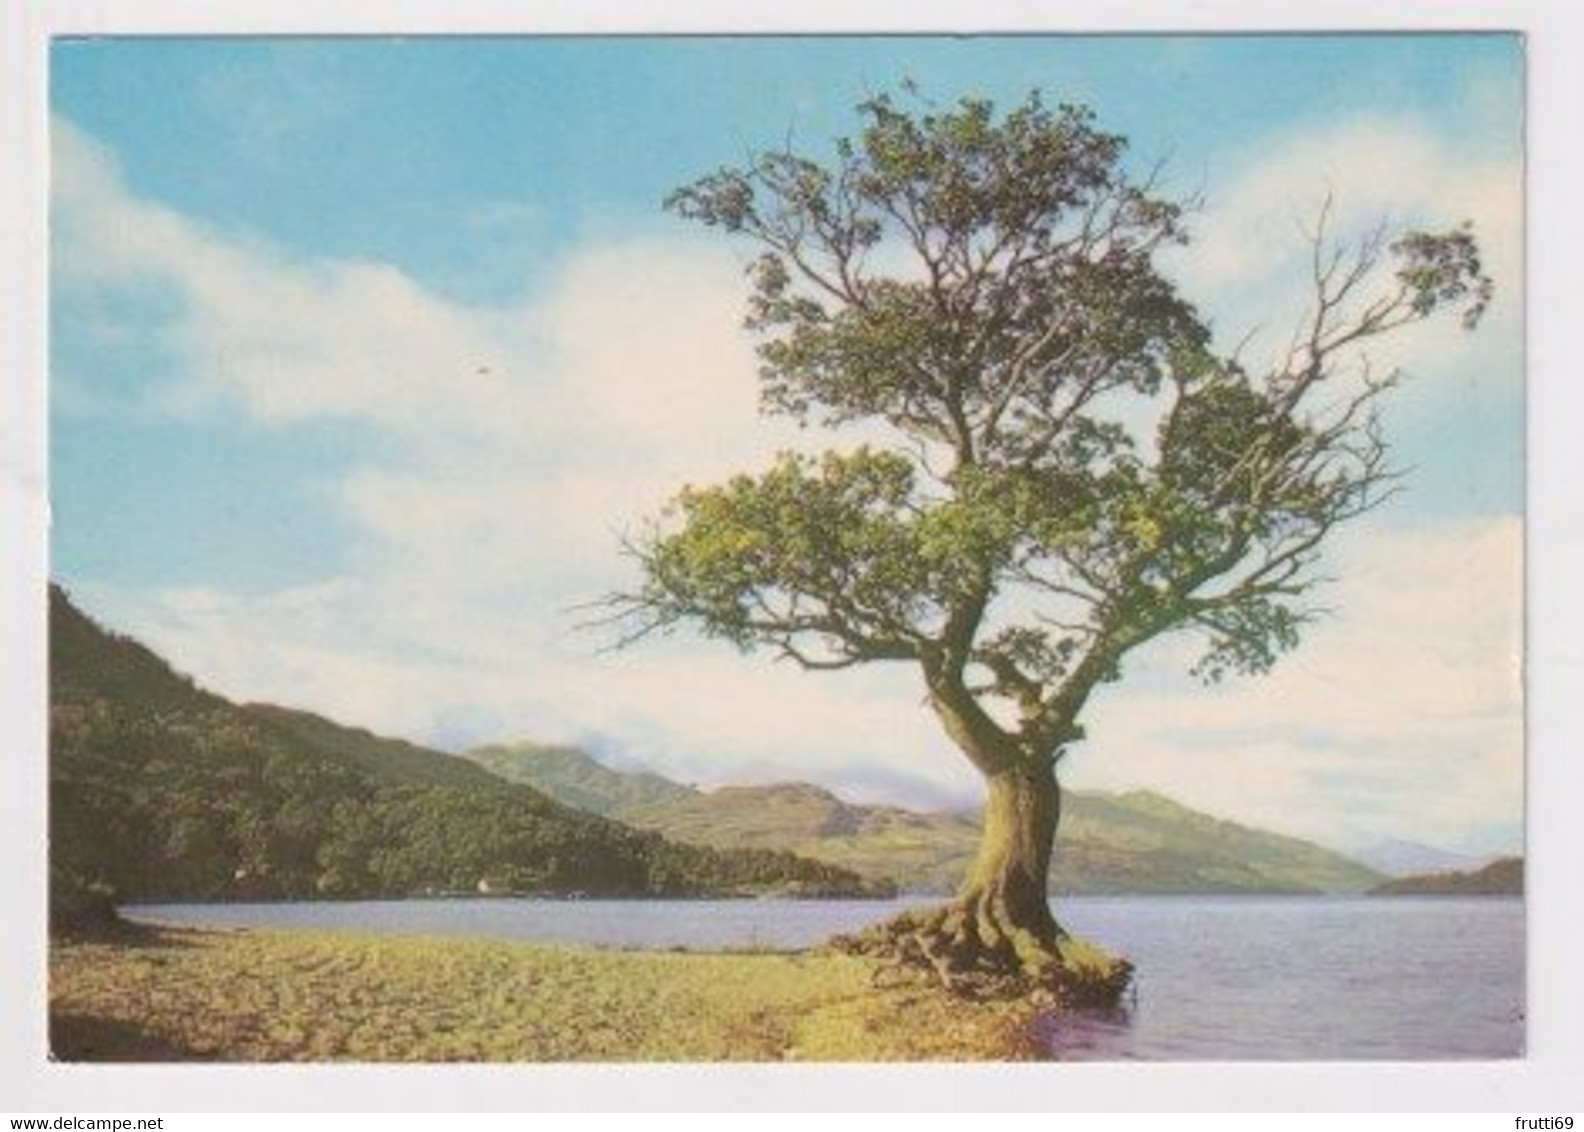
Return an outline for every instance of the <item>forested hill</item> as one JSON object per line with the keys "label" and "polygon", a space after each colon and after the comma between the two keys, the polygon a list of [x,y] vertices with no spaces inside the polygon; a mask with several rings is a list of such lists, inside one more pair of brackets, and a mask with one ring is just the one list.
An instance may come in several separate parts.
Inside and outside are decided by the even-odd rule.
{"label": "forested hill", "polygon": [[[841,865],[867,875],[892,878],[909,890],[946,892],[959,885],[980,837],[977,815],[854,804],[810,783],[723,787],[705,792],[650,774],[635,775],[616,771],[571,748],[521,744],[484,748],[467,754],[501,775],[536,787],[554,798],[686,841],[718,846],[780,848]],[[1065,797],[1052,880],[1053,890],[1070,893],[1307,892],[1362,892],[1385,878],[1372,870],[1312,843],[1218,819],[1147,791],[1112,794],[1069,791]]]}
{"label": "forested hill", "polygon": [[273,705],[240,706],[195,686],[143,645],[100,629],[53,586],[50,593],[51,679],[50,814],[52,889],[61,905],[74,893],[108,886],[122,901],[384,896],[485,891],[685,896],[772,892],[806,895],[852,895],[883,888],[839,867],[772,850],[724,851],[683,844],[560,804],[529,786],[505,780],[465,760]]}

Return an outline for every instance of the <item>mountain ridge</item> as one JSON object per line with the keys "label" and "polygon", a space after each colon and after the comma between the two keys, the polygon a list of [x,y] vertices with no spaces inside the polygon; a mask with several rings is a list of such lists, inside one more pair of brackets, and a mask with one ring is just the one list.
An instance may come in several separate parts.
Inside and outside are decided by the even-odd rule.
{"label": "mountain ridge", "polygon": [[[604,815],[616,808],[688,796],[692,789],[650,772],[621,772],[608,767],[576,748],[562,744],[516,744],[517,749],[532,748],[536,758],[558,782],[557,800],[580,809]],[[508,766],[514,757],[511,745],[495,743],[474,748],[465,753],[465,758],[498,775],[497,764]]]}
{"label": "mountain ridge", "polygon": [[1457,852],[1413,841],[1389,837],[1352,852],[1349,855],[1388,877],[1404,877],[1427,874],[1478,870],[1496,859],[1495,855],[1482,856]]}
{"label": "mountain ridge", "polygon": [[[1364,892],[1386,878],[1337,853],[1311,843],[1203,814],[1153,790],[1135,790],[1117,794],[1066,791],[1053,875],[1053,890],[1066,893],[1289,892]],[[909,890],[940,892],[955,889],[979,842],[977,814],[850,803],[824,786],[803,782],[722,786],[705,791],[671,782],[674,791],[663,801],[627,806],[606,798],[607,813],[689,843],[785,849],[845,866],[867,876],[888,875]],[[541,758],[542,744],[492,745],[489,749],[492,770],[567,800],[557,768],[577,763],[574,777],[580,788],[592,780],[613,781],[622,776],[587,753],[561,746],[554,761]]]}

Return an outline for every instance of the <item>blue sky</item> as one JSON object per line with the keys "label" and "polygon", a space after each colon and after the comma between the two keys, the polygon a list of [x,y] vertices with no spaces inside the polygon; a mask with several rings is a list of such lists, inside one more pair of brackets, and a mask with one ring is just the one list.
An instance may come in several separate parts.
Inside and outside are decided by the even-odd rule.
{"label": "blue sky", "polygon": [[[58,113],[116,146],[130,186],[186,213],[319,255],[387,261],[449,294],[475,299],[512,298],[545,260],[588,238],[657,225],[657,204],[673,186],[790,133],[816,146],[850,127],[852,103],[907,76],[945,98],[966,91],[1011,101],[1034,87],[1103,109],[1105,125],[1129,137],[1143,161],[1167,156],[1184,185],[1213,184],[1218,171],[1267,140],[1384,109],[1442,131],[1479,130],[1481,145],[1517,152],[1520,90],[1513,37],[1286,37],[1199,38],[718,39],[64,40],[53,51],[52,101]],[[491,251],[485,232],[511,240],[505,251]]]}
{"label": "blue sky", "polygon": [[[937,803],[971,798],[974,784],[924,722],[904,673],[806,677],[686,640],[613,658],[595,654],[565,611],[624,579],[616,538],[679,482],[721,474],[766,455],[784,437],[754,416],[750,347],[740,333],[740,253],[662,214],[659,201],[677,184],[788,136],[816,151],[851,126],[851,104],[908,76],[942,101],[972,92],[1007,102],[1036,86],[1050,99],[1088,102],[1144,163],[1165,157],[1174,185],[1206,195],[1200,238],[1178,275],[1231,339],[1262,326],[1274,347],[1293,318],[1298,228],[1330,190],[1341,223],[1478,221],[1501,292],[1480,335],[1423,335],[1382,356],[1412,373],[1389,418],[1411,489],[1337,547],[1336,619],[1279,676],[1208,693],[1180,681],[1170,648],[1143,659],[1101,709],[1071,773],[1079,786],[1151,786],[1220,812],[1344,841],[1412,835],[1471,848],[1513,847],[1522,808],[1514,582],[1522,495],[1521,44],[1510,36],[1170,38],[62,40],[53,48],[52,570],[106,620],[142,635],[195,675],[238,697],[279,699],[429,742],[569,738],[698,782],[812,776],[867,796]],[[1402,579],[1419,579],[1427,595],[1404,611]]]}

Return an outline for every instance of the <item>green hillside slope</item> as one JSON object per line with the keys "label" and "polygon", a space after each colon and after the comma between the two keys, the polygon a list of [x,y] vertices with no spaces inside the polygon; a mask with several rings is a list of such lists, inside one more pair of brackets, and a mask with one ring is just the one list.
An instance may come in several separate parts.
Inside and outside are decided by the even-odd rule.
{"label": "green hillside slope", "polygon": [[[909,890],[944,892],[956,887],[978,842],[977,815],[852,804],[816,785],[725,786],[706,793],[645,773],[641,791],[630,776],[612,770],[574,749],[519,745],[468,753],[499,773],[539,789],[563,802],[606,813],[681,841],[719,846],[785,849],[841,865],[867,876],[890,877]],[[1363,892],[1383,880],[1376,872],[1311,843],[1217,819],[1142,790],[1118,795],[1072,792],[1065,795],[1052,888],[1072,893],[1305,892]],[[653,800],[630,802],[636,793]]]}
{"label": "green hillside slope", "polygon": [[1065,802],[1056,885],[1063,890],[1077,892],[1143,891],[1148,892],[1361,892],[1380,882],[1380,875],[1350,859],[1310,842],[1210,816],[1147,790],[1118,794],[1072,793]]}
{"label": "green hillside slope", "polygon": [[265,705],[241,707],[197,687],[138,642],[103,631],[53,588],[50,603],[51,658],[50,820],[52,887],[62,908],[71,906],[70,894],[106,887],[125,900],[190,900],[303,897],[399,896],[453,892],[536,892],[623,896],[785,892],[804,895],[855,895],[874,888],[846,870],[779,851],[724,851],[686,845],[560,804],[531,787],[507,781],[466,760],[336,724],[311,714]]}

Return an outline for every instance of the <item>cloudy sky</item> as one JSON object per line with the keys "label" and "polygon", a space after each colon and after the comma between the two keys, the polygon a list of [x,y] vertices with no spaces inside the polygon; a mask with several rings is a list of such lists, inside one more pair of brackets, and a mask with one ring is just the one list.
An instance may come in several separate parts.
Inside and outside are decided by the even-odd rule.
{"label": "cloudy sky", "polygon": [[678,184],[789,137],[814,150],[851,128],[853,103],[908,76],[939,100],[970,94],[1089,102],[1143,164],[1164,157],[1174,188],[1205,196],[1193,246],[1170,267],[1229,344],[1256,330],[1250,356],[1279,349],[1302,310],[1303,224],[1330,194],[1340,228],[1475,221],[1499,293],[1478,334],[1439,325],[1377,349],[1372,362],[1407,372],[1387,421],[1409,489],[1333,544],[1325,602],[1334,612],[1272,676],[1205,689],[1185,678],[1182,648],[1169,640],[1129,661],[1125,680],[1096,702],[1086,742],[1063,763],[1073,787],[1156,789],[1216,813],[1352,847],[1396,836],[1482,853],[1521,845],[1522,60],[1513,37],[1267,38],[64,40],[52,52],[51,572],[93,613],[230,697],[284,702],[449,749],[511,738],[568,741],[696,783],[812,778],[860,799],[934,805],[972,802],[977,783],[928,718],[909,671],[809,674],[682,637],[610,654],[575,607],[634,581],[619,540],[679,486],[762,464],[778,447],[815,441],[757,416],[752,344],[740,329],[746,251],[664,215],[658,204]]}

